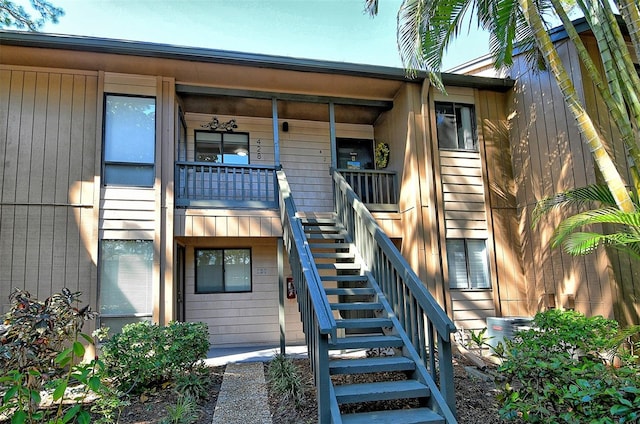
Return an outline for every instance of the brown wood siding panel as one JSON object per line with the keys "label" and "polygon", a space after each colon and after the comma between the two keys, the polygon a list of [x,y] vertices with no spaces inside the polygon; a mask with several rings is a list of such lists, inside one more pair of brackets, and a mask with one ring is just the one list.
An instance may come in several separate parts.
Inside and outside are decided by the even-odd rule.
{"label": "brown wood siding panel", "polygon": [[[611,301],[616,307],[616,314],[622,322],[631,324],[639,322],[640,312],[640,274],[633,262],[625,255],[615,251],[608,251],[607,255],[612,267],[611,278],[617,281],[611,286],[615,293]],[[607,108],[593,83],[585,78],[582,85],[587,108],[591,116],[597,120],[597,124],[602,134],[609,142],[616,162],[624,165],[628,163],[625,148],[619,137],[619,132],[611,119]],[[612,294],[608,289],[609,283],[606,278],[601,278],[600,287],[591,286],[590,289],[605,298]],[[588,50],[593,54],[597,54],[597,44],[594,38],[590,36],[584,36],[583,40]],[[631,181],[627,167],[617,167],[629,183]],[[593,314],[602,313],[597,311],[602,306],[593,305]],[[598,69],[602,70],[601,62],[597,62]],[[609,274],[601,272],[604,277]]]}
{"label": "brown wood siding panel", "polygon": [[471,330],[479,330],[486,327],[486,317],[495,316],[494,304],[492,291],[485,290],[477,291],[467,291],[451,290],[450,293],[452,304],[452,312],[454,323],[458,329]]}
{"label": "brown wood siding panel", "polygon": [[[562,298],[569,294],[576,294],[576,306],[580,300],[586,309],[581,311],[592,315],[593,309],[587,304],[600,305],[605,301],[604,285],[606,286],[604,267],[592,258],[571,258],[560,251],[549,249],[549,238],[553,229],[564,215],[553,213],[532,230],[530,215],[536,201],[544,197],[574,186],[582,186],[595,181],[591,158],[578,132],[572,115],[567,112],[563,99],[554,81],[547,72],[532,73],[520,61],[514,69],[514,76],[519,76],[514,96],[516,108],[522,111],[512,122],[514,130],[513,138],[514,168],[518,173],[515,177],[518,189],[517,196],[523,244],[523,260],[527,284],[530,288],[530,296],[532,311],[545,307],[546,294],[555,294],[557,306],[561,306]],[[568,70],[575,81],[581,81],[580,66],[574,50],[567,43],[558,49]],[[581,86],[577,86],[578,92],[582,94]],[[602,306],[596,306],[598,310],[602,310]]]}
{"label": "brown wood siding panel", "polygon": [[[2,171],[0,209],[0,267],[3,271],[0,281],[0,291],[8,294],[13,287],[25,288],[38,298],[44,298],[65,287],[84,292],[83,301],[95,305],[90,284],[96,280],[96,266],[91,254],[94,224],[91,210],[94,195],[93,184],[95,164],[95,134],[97,98],[97,80],[95,74],[85,72],[81,74],[48,72],[44,68],[34,71],[26,69],[15,70],[3,69],[0,73],[0,121],[5,131],[0,149],[5,165]],[[3,298],[1,312],[5,312],[7,306]],[[86,199],[85,208],[75,207]]]}
{"label": "brown wood siding panel", "polygon": [[186,210],[185,212],[179,211],[175,221],[175,234],[179,236],[194,237],[278,237],[282,234],[280,220],[277,211],[263,211],[247,212],[228,210],[220,210],[216,211],[208,210]]}
{"label": "brown wood siding panel", "polygon": [[481,125],[484,143],[485,165],[487,180],[489,208],[491,227],[491,238],[495,259],[495,265],[492,270],[492,278],[494,286],[495,305],[498,313],[508,315],[513,312],[503,306],[506,301],[526,303],[527,293],[524,283],[524,273],[520,259],[520,247],[514,182],[509,139],[509,127],[506,115],[506,95],[481,91],[476,105],[482,118]]}
{"label": "brown wood siding panel", "polygon": [[[478,153],[473,152],[453,151],[440,150],[440,166],[442,182],[442,192],[444,203],[446,238],[487,238],[487,221],[485,211],[485,204],[484,185],[482,177],[481,161]],[[455,212],[465,212],[467,215],[455,215]],[[454,212],[452,215],[447,212]]]}

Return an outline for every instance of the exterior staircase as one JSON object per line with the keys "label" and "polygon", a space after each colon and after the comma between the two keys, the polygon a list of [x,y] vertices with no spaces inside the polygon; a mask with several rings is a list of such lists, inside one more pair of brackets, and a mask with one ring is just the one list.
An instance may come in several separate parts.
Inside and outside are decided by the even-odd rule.
{"label": "exterior staircase", "polygon": [[[311,214],[298,212],[284,170],[277,170],[279,205],[283,233],[282,244],[287,252],[316,390],[319,423],[456,423],[451,340],[455,326],[387,236],[340,172],[332,171],[335,212],[330,214]],[[398,399],[411,399],[411,408],[398,408]]]}
{"label": "exterior staircase", "polygon": [[[430,377],[417,355],[410,355],[413,346],[407,345],[407,336],[404,332],[378,284],[363,264],[356,247],[342,224],[338,222],[335,215],[301,218],[305,235],[338,329],[335,337],[331,337],[328,344],[330,353],[329,372],[331,376],[331,391],[339,410],[345,410],[341,405],[356,403],[366,403],[367,412],[340,414],[342,423],[445,423],[445,418],[430,407],[431,389],[427,382]],[[414,398],[415,409],[391,409],[392,402],[385,405],[384,401]],[[375,382],[358,383],[358,374],[371,374]]]}

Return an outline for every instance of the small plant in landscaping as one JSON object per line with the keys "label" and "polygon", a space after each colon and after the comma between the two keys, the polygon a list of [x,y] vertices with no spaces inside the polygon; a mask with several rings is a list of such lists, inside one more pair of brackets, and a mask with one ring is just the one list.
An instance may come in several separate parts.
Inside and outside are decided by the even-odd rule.
{"label": "small plant in landscaping", "polygon": [[104,343],[102,349],[104,361],[111,377],[113,377],[119,389],[125,392],[138,391],[175,378],[187,371],[193,370],[206,355],[209,348],[208,331],[206,324],[202,323],[195,323],[173,322],[164,327],[146,322],[127,324],[121,332],[114,335]]}
{"label": "small plant in landscaping", "polygon": [[191,424],[198,420],[199,416],[199,409],[196,401],[189,396],[179,396],[175,405],[167,407],[168,415],[161,420],[159,424]]}
{"label": "small plant in landscaping", "polygon": [[507,383],[499,398],[502,404],[500,414],[507,419],[520,418],[527,422],[608,423],[637,422],[640,418],[640,367],[637,359],[624,346],[624,342],[632,331],[638,332],[638,328],[623,332],[619,330],[616,322],[599,317],[587,317],[575,311],[550,310],[536,315],[531,329],[517,332],[514,339],[505,341],[502,357],[504,363],[498,368]]}
{"label": "small plant in landscaping", "polygon": [[[43,301],[32,298],[28,292],[15,289],[9,297],[12,305],[5,317],[5,331],[0,337],[0,391],[2,395],[0,414],[10,416],[12,423],[19,423],[46,420],[66,422],[73,420],[83,423],[89,421],[89,414],[81,407],[89,391],[98,391],[102,388],[101,374],[104,366],[97,358],[88,363],[80,363],[85,353],[85,348],[80,339],[93,344],[92,338],[81,332],[84,321],[95,317],[88,307],[78,308],[80,292],[72,292],[66,288]],[[50,390],[54,408],[41,409],[41,393],[46,389]],[[76,389],[72,403],[66,402],[72,386]]]}
{"label": "small plant in landscaping", "polygon": [[282,354],[277,354],[270,363],[267,370],[267,379],[272,388],[276,393],[293,402],[296,408],[300,408],[304,403],[304,396],[306,384],[301,373],[291,359]]}
{"label": "small plant in landscaping", "polygon": [[183,373],[175,378],[175,389],[176,393],[182,396],[186,396],[198,400],[206,398],[209,394],[210,382],[210,374],[208,368],[203,366],[199,366],[188,372]]}
{"label": "small plant in landscaping", "polygon": [[110,424],[118,422],[123,408],[131,404],[126,398],[125,394],[116,390],[109,386],[105,385],[99,393],[99,397],[93,402],[90,411],[100,417],[96,420],[92,422],[96,424]]}

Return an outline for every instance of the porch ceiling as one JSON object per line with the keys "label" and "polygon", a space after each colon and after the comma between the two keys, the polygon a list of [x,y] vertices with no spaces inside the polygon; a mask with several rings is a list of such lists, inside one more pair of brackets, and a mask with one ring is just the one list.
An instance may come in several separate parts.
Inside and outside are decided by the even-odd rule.
{"label": "porch ceiling", "polygon": [[[194,113],[230,115],[235,116],[247,116],[267,118],[272,118],[272,101],[267,99],[221,96],[223,95],[204,95],[179,93],[185,111]],[[295,101],[291,100],[278,100],[278,119],[329,121],[329,110],[328,103]],[[376,105],[351,105],[335,103],[335,122],[359,124],[373,124],[381,113],[391,108],[385,104],[381,102]]]}

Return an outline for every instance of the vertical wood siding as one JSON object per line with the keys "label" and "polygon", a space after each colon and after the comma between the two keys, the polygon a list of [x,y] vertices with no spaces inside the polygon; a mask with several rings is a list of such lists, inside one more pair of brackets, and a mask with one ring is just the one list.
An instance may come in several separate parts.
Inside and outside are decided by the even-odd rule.
{"label": "vertical wood siding", "polygon": [[3,165],[0,171],[0,267],[0,313],[6,312],[8,307],[8,295],[14,287],[25,289],[42,299],[64,287],[84,292],[82,300],[95,306],[96,260],[96,224],[93,218],[94,200],[96,196],[94,182],[96,175],[96,132],[98,96],[98,76],[93,72],[0,67],[0,161]]}
{"label": "vertical wood siding", "polygon": [[[200,239],[196,245],[188,246],[186,258],[185,308],[187,321],[201,321],[207,323],[209,328],[210,342],[217,347],[228,345],[265,344],[278,345],[280,336],[278,312],[279,294],[278,287],[277,252],[275,239],[258,241],[254,239],[226,238],[224,239]],[[203,247],[222,248],[251,248],[252,272],[252,291],[248,293],[195,294],[195,266],[194,249]],[[302,343],[304,339],[296,301],[287,299],[285,303],[286,331],[287,343]]]}
{"label": "vertical wood siding", "polygon": [[505,316],[525,316],[529,314],[523,268],[520,256],[521,247],[519,233],[515,193],[516,189],[513,176],[509,135],[509,128],[506,115],[507,111],[507,95],[482,91],[477,94],[476,106],[480,119],[481,151],[486,179],[486,189],[488,193],[488,210],[490,214],[490,231],[495,260],[492,272],[492,278],[494,282],[494,303],[499,314]]}
{"label": "vertical wood siding", "polygon": [[[562,96],[555,82],[548,72],[530,71],[523,59],[517,59],[512,71],[512,78],[517,79],[512,101],[512,109],[516,111],[511,120],[511,139],[513,164],[519,220],[518,226],[522,244],[522,262],[524,266],[530,313],[553,306],[566,307],[569,296],[574,296],[576,309],[589,315],[598,314],[608,317],[613,316],[607,270],[607,260],[602,250],[586,257],[570,257],[558,249],[551,250],[549,243],[554,227],[568,214],[554,213],[543,219],[535,228],[531,227],[531,213],[537,201],[545,197],[570,188],[596,183],[594,165],[587,147],[582,142],[573,117],[566,109]],[[580,64],[574,51],[568,43],[557,46],[563,60],[574,81],[581,81]],[[579,95],[584,96],[581,85],[576,85]]]}
{"label": "vertical wood siding", "polygon": [[[610,280],[612,301],[616,318],[625,325],[640,323],[640,268],[635,261],[623,253],[612,249],[606,253],[611,266]],[[605,138],[609,141],[610,151],[615,159],[615,163],[623,165],[617,167],[630,185],[632,180],[628,170],[628,160],[624,144],[620,139],[618,130],[611,119],[607,108],[593,83],[587,78],[582,79],[585,101],[589,114],[597,120],[598,127]],[[582,36],[586,46],[593,55],[597,55],[597,44],[594,36]],[[612,231],[615,229],[605,227],[605,231]],[[598,66],[602,69],[602,65],[598,62]]]}

